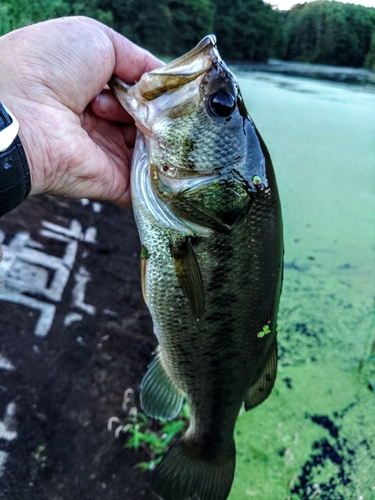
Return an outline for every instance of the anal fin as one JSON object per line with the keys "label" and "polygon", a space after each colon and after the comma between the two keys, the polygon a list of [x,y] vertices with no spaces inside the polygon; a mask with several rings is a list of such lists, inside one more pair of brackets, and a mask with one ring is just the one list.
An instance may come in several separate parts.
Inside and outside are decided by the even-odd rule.
{"label": "anal fin", "polygon": [[249,389],[245,399],[245,410],[248,411],[262,403],[270,395],[276,379],[277,371],[277,342],[276,339],[271,349],[271,354],[258,379]]}
{"label": "anal fin", "polygon": [[160,345],[156,351],[154,360],[150,364],[141,384],[141,406],[145,413],[149,416],[160,419],[173,419],[178,415],[182,407],[184,395],[180,388],[174,382],[168,372],[162,357]]}
{"label": "anal fin", "polygon": [[171,255],[173,259],[176,273],[179,283],[183,291],[189,302],[191,311],[193,315],[196,319],[200,319],[203,315],[205,310],[205,296],[203,282],[198,261],[195,255],[193,247],[190,238],[188,238],[178,247],[172,246],[170,247]]}

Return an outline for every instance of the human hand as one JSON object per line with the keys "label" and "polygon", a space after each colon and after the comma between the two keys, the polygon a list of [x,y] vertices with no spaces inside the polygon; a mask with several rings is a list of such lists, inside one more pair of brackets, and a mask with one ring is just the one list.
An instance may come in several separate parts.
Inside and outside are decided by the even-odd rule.
{"label": "human hand", "polygon": [[124,207],[130,206],[129,171],[135,139],[135,128],[133,120],[125,111],[109,90],[103,90],[110,77],[115,74],[127,83],[135,83],[143,73],[160,66],[161,62],[149,53],[106,26],[92,19],[81,17],[71,17],[44,22],[14,31],[0,38],[0,100],[15,116],[20,124],[20,137],[28,159],[32,182],[31,194],[45,193],[76,198],[84,197],[110,201]]}

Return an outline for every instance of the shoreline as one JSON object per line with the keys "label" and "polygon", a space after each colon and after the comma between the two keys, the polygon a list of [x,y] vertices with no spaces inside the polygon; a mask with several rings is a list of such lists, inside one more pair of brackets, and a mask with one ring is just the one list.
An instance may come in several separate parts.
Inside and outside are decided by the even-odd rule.
{"label": "shoreline", "polygon": [[250,63],[232,62],[231,65],[236,67],[237,70],[244,71],[259,71],[269,73],[275,73],[284,75],[332,81],[344,83],[367,85],[371,85],[375,86],[375,72],[364,68],[358,68],[338,66],[284,61],[275,59],[271,59],[266,63]]}

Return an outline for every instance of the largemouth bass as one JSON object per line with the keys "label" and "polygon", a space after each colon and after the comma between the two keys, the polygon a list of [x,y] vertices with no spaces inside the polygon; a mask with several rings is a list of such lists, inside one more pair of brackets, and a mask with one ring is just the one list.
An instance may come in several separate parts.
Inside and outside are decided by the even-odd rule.
{"label": "largemouth bass", "polygon": [[215,36],[206,37],[188,54],[143,76],[140,81],[131,87],[114,77],[110,84],[120,102],[133,117],[139,130],[134,155],[131,178],[133,207],[142,245],[142,282],[144,297],[151,313],[159,346],[141,385],[141,406],[149,416],[170,420],[178,415],[185,396],[190,412],[190,424],[183,438],[172,446],[155,471],[152,484],[156,493],[165,500],[226,500],[231,487],[235,464],[234,426],[243,402],[247,411],[264,401],[271,392],[276,377],[277,363],[276,322],[281,289],[283,252],[281,211],[275,178],[269,154],[245,107],[237,81],[218,53]]}

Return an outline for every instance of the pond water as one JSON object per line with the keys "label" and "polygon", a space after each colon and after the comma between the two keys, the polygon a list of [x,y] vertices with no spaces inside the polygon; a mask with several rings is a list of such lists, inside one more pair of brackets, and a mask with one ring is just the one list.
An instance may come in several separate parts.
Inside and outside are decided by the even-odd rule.
{"label": "pond water", "polygon": [[302,500],[316,498],[328,500],[375,500],[375,89],[329,82],[266,74],[236,72],[248,109],[271,153],[278,181],[283,210],[285,241],[285,277],[279,317],[279,368],[276,386],[268,400],[258,408],[239,417],[236,430],[237,462],[235,479],[229,500]]}

